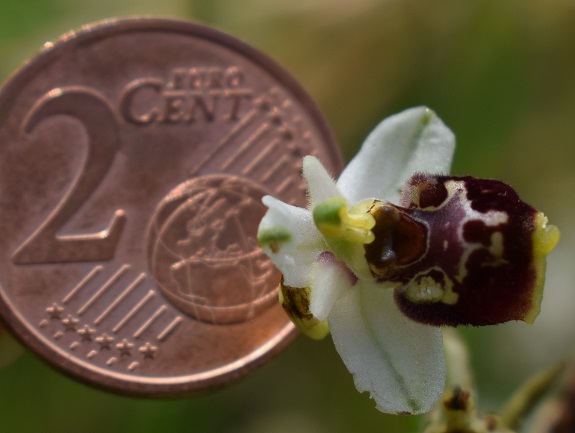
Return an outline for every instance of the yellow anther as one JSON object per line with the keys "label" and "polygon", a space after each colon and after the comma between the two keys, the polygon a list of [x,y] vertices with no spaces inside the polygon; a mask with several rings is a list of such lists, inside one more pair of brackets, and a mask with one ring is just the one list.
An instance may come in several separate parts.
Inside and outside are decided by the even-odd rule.
{"label": "yellow anther", "polygon": [[364,244],[368,244],[374,241],[374,235],[371,230],[375,224],[375,219],[367,212],[374,201],[370,200],[358,204],[349,209],[344,198],[340,197],[336,197],[325,201],[316,206],[313,211],[314,221],[319,231],[327,238],[342,240]]}

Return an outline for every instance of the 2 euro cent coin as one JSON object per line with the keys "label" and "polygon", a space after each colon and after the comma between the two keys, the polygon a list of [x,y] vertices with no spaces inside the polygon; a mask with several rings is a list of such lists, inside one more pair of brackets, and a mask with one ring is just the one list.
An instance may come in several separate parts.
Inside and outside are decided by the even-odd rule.
{"label": "2 euro cent coin", "polygon": [[138,18],[103,22],[72,32],[49,44],[5,83],[0,93],[0,314],[11,331],[30,348],[59,369],[89,383],[120,392],[154,395],[182,393],[213,387],[246,374],[285,346],[296,333],[277,303],[278,273],[256,243],[257,226],[265,211],[260,199],[268,193],[297,205],[305,204],[305,189],[299,174],[303,155],[316,154],[336,174],[341,168],[341,159],[329,129],[314,104],[293,78],[266,56],[234,38],[213,29],[182,21]]}

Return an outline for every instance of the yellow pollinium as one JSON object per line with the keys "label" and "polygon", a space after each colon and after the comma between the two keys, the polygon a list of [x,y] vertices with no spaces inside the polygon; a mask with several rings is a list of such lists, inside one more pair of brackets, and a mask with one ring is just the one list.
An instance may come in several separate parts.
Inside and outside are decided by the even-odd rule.
{"label": "yellow pollinium", "polygon": [[337,197],[327,200],[315,206],[313,210],[313,214],[314,222],[319,231],[327,238],[342,240],[363,244],[369,244],[376,238],[371,230],[375,225],[375,220],[368,212],[373,204],[373,200],[366,200],[356,205],[349,209],[345,200],[343,197]]}

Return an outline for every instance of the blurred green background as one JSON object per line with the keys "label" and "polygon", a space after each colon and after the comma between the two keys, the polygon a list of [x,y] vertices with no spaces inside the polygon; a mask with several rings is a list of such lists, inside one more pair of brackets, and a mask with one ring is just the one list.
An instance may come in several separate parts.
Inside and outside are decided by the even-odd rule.
{"label": "blurred green background", "polygon": [[[573,258],[575,231],[571,224],[575,210],[575,2],[571,0],[435,0],[358,0],[353,2],[341,0],[196,0],[99,0],[1,0],[0,5],[0,78],[2,82],[47,41],[83,24],[112,16],[151,14],[198,20],[230,33],[266,52],[292,73],[315,98],[335,132],[346,159],[350,158],[371,128],[384,117],[408,107],[423,104],[432,107],[457,136],[458,144],[453,173],[499,178],[513,185],[525,200],[544,212],[562,231],[561,243],[550,256],[543,312],[533,327],[518,323],[462,331],[470,343],[482,410],[494,410],[529,374],[571,353],[575,345],[575,264]],[[287,432],[417,432],[423,419],[416,417],[397,417],[380,414],[366,395],[357,393],[330,340],[317,343],[301,338],[274,360],[245,379],[222,390],[197,398],[166,401],[142,400],[117,396],[81,385],[57,373],[28,352],[0,372],[0,429],[1,433],[186,432],[282,433]]]}

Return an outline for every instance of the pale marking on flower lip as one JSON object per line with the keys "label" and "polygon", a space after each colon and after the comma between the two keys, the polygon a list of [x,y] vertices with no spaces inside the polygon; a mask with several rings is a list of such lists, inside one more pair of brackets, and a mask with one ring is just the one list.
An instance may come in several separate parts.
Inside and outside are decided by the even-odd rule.
{"label": "pale marking on flower lip", "polygon": [[[420,303],[441,302],[445,304],[452,305],[456,304],[460,296],[453,290],[453,283],[444,270],[440,266],[435,266],[418,273],[406,284],[406,290],[405,295],[411,302]],[[443,283],[438,281],[430,275],[434,271],[442,273]]]}
{"label": "pale marking on flower lip", "polygon": [[416,282],[414,281],[408,284],[406,293],[406,297],[412,302],[418,303],[423,302],[438,302],[442,300],[444,294],[444,290],[441,286],[440,282],[436,281],[430,276],[425,276]]}
{"label": "pale marking on flower lip", "polygon": [[504,236],[499,230],[491,234],[490,241],[490,245],[487,250],[494,256],[493,260],[489,262],[485,262],[480,266],[487,267],[496,267],[504,265],[510,262],[507,260],[503,259],[504,245],[503,246]]}
{"label": "pale marking on flower lip", "polygon": [[[457,236],[463,248],[463,252],[458,265],[459,271],[455,279],[461,283],[468,273],[466,266],[470,255],[475,251],[486,247],[478,242],[470,242],[465,240],[463,233],[464,228],[467,222],[474,220],[478,220],[491,227],[507,224],[509,220],[509,216],[506,212],[493,210],[483,213],[472,209],[471,202],[467,196],[467,189],[464,181],[457,181],[449,180],[445,182],[445,186],[448,192],[448,197],[444,203],[446,203],[454,199],[459,200],[462,209],[464,209],[466,217],[461,220],[457,228]],[[490,252],[497,252],[503,255],[503,242],[498,245],[494,245],[494,240],[498,242],[499,238],[492,238],[491,244],[488,248]]]}

